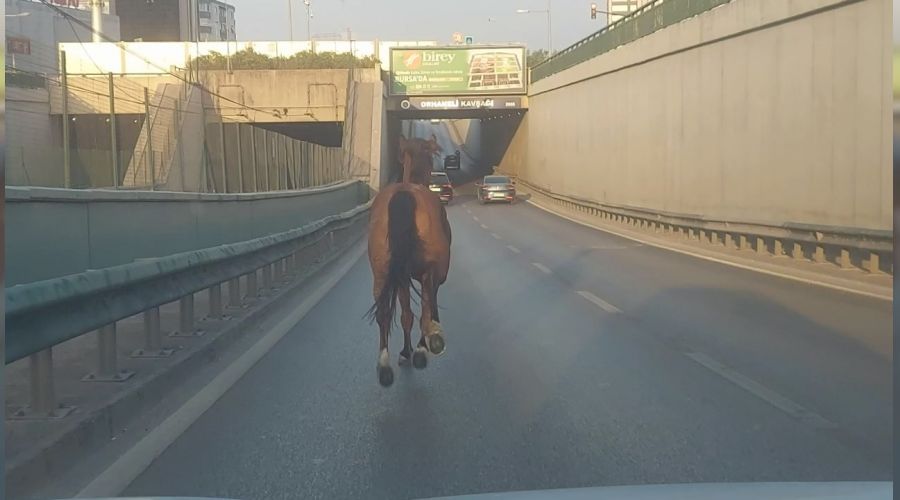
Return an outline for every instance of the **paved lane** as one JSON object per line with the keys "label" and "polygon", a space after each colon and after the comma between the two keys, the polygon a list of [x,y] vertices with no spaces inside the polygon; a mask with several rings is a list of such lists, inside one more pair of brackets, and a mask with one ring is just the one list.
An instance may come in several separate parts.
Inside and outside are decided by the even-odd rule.
{"label": "paved lane", "polygon": [[[449,209],[455,235],[450,276],[440,298],[449,351],[422,371],[398,369],[395,386],[384,390],[376,382],[377,330],[360,318],[371,303],[371,278],[366,260],[362,258],[314,310],[128,488],[128,495],[195,495],[246,498],[410,498],[491,491],[658,482],[889,479],[891,464],[882,451],[890,445],[890,360],[878,347],[890,333],[890,304],[817,289],[645,247],[558,219],[526,204],[482,207],[463,197]],[[392,357],[395,361],[402,337],[394,333]]]}

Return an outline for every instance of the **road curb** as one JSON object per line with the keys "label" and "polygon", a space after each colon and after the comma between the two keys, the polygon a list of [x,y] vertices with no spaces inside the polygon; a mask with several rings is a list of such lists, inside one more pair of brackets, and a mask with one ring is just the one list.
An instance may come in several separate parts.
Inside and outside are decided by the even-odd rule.
{"label": "road curb", "polygon": [[347,227],[335,231],[334,245],[324,234],[308,247],[314,267],[285,286],[275,294],[258,303],[244,316],[228,325],[202,345],[195,346],[183,357],[170,366],[161,368],[122,393],[118,394],[96,408],[84,409],[70,417],[72,421],[66,427],[40,443],[30,452],[23,453],[16,457],[7,457],[5,474],[7,478],[6,495],[12,498],[20,497],[63,473],[87,453],[100,448],[116,437],[117,430],[125,428],[143,412],[150,409],[163,400],[172,389],[201,368],[217,360],[219,352],[229,347],[258,325],[297,290],[352,248],[365,234],[366,218],[363,214],[357,215]]}

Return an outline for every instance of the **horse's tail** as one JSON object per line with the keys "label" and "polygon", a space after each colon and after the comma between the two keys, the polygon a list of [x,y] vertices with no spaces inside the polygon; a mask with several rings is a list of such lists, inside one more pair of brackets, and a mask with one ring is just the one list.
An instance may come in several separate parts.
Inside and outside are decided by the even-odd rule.
{"label": "horse's tail", "polygon": [[391,323],[395,315],[398,291],[403,287],[410,287],[417,293],[412,284],[412,277],[414,261],[416,257],[416,252],[420,245],[415,220],[415,214],[416,202],[413,194],[407,191],[398,191],[392,197],[388,205],[388,238],[390,255],[388,271],[383,287],[380,291],[375,303],[370,310],[370,315],[374,316],[379,313],[386,314]]}

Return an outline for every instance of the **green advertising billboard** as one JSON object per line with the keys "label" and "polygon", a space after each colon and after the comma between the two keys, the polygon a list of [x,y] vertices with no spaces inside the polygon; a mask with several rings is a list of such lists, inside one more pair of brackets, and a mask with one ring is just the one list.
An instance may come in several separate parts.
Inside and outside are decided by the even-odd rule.
{"label": "green advertising billboard", "polygon": [[526,90],[525,57],[525,48],[520,46],[495,47],[438,47],[392,48],[390,55],[391,66],[390,81],[392,95],[466,95],[489,94],[524,94]]}

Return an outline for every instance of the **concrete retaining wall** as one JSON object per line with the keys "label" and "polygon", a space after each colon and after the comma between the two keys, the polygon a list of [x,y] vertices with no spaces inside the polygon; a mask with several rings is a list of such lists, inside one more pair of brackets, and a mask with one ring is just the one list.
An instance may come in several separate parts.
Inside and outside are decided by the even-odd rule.
{"label": "concrete retaining wall", "polygon": [[892,228],[890,151],[890,2],[886,0],[736,0],[532,84],[528,117],[514,138],[500,168],[556,192],[598,202],[688,215],[773,224],[790,222],[875,229]]}
{"label": "concrete retaining wall", "polygon": [[251,239],[287,230],[327,216],[352,209],[368,200],[368,191],[358,182],[345,182],[331,186],[292,192],[224,195],[157,192],[122,192],[98,190],[73,190],[6,187],[6,239],[7,285],[11,286],[131,262],[135,259],[157,257]]}

